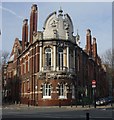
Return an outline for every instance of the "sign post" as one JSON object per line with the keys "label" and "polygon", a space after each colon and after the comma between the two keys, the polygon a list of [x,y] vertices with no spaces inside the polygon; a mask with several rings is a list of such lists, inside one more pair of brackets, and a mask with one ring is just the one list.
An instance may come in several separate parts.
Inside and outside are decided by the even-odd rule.
{"label": "sign post", "polygon": [[96,85],[96,80],[92,80],[92,82],[93,94],[94,106],[95,109],[96,107],[96,89],[95,91]]}
{"label": "sign post", "polygon": [[92,80],[92,88],[96,88],[96,80]]}

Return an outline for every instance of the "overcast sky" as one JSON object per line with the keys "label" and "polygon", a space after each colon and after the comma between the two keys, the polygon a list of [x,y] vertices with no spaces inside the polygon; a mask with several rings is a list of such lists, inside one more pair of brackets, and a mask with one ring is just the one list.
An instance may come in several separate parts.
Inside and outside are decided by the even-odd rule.
{"label": "overcast sky", "polygon": [[[78,29],[80,37],[81,47],[84,48],[85,48],[86,41],[85,37],[87,28],[91,29],[93,38],[94,37],[96,37],[97,41],[98,49],[98,53],[101,55],[108,49],[112,47],[112,3],[110,2],[46,2],[33,2],[36,3],[38,6],[38,30],[42,30],[44,22],[48,15],[54,11],[58,11],[61,6],[64,12],[62,13],[68,13],[70,16],[72,20],[74,27],[74,35],[76,35],[76,33],[77,29]],[[30,13],[31,7],[33,3],[31,2],[3,2],[1,7],[1,5],[0,4],[0,9],[2,9],[2,49],[7,51],[11,52],[12,47],[15,39],[17,36],[20,40],[22,37],[22,33],[21,35],[22,29],[22,23],[24,18],[30,18]]]}

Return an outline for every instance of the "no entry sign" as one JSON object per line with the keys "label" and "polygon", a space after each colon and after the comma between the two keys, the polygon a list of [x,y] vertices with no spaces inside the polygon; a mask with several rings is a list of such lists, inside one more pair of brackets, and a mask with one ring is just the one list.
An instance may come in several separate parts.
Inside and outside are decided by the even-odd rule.
{"label": "no entry sign", "polygon": [[92,88],[95,88],[96,86],[96,80],[92,80]]}
{"label": "no entry sign", "polygon": [[92,85],[95,85],[96,84],[96,80],[92,80]]}

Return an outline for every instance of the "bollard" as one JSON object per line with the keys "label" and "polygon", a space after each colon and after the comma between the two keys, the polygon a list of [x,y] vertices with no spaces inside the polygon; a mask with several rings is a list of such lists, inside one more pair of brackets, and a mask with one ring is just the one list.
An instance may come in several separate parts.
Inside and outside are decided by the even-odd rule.
{"label": "bollard", "polygon": [[28,101],[28,108],[29,106],[29,99]]}
{"label": "bollard", "polygon": [[72,99],[71,101],[71,108],[72,106]]}
{"label": "bollard", "polygon": [[86,120],[89,120],[89,113],[86,113]]}
{"label": "bollard", "polygon": [[28,98],[28,108],[29,106],[29,96]]}

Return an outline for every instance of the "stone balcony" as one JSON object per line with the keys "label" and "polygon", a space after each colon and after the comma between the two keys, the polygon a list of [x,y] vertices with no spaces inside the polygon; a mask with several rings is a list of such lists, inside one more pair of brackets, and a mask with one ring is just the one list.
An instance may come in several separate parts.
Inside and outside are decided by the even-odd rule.
{"label": "stone balcony", "polygon": [[58,67],[57,68],[54,72],[53,67],[53,66],[49,67],[44,67],[42,71],[41,72],[40,71],[38,75],[39,79],[43,79],[41,80],[46,79],[75,79],[76,78],[76,74],[74,69],[69,69],[66,67],[60,67],[62,68]]}

